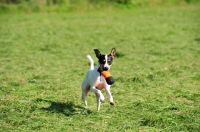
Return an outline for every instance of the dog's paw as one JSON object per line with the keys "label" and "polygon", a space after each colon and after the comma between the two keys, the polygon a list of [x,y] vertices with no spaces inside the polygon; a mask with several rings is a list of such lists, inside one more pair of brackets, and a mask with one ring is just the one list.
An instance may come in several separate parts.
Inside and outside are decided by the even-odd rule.
{"label": "dog's paw", "polygon": [[104,103],[104,100],[100,99],[100,102],[103,103]]}
{"label": "dog's paw", "polygon": [[110,102],[110,105],[115,105],[115,103],[114,102]]}
{"label": "dog's paw", "polygon": [[104,103],[104,99],[100,99],[100,102],[103,103]]}

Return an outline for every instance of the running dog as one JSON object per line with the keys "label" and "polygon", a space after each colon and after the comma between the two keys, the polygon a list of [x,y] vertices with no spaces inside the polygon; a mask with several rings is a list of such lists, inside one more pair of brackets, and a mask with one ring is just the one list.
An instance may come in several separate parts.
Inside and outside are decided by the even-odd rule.
{"label": "running dog", "polygon": [[99,50],[98,49],[94,49],[95,54],[98,59],[98,63],[99,63],[95,68],[94,66],[94,62],[90,55],[87,55],[88,60],[89,58],[90,64],[90,68],[87,73],[85,78],[82,83],[82,100],[83,100],[85,105],[87,106],[87,103],[86,98],[89,91],[89,90],[93,91],[96,95],[97,103],[97,111],[101,110],[100,109],[100,106],[101,102],[104,102],[104,97],[101,91],[103,89],[105,89],[111,105],[112,105],[116,104],[114,103],[112,95],[110,91],[110,86],[112,85],[108,85],[105,79],[99,72],[99,68],[103,69],[104,70],[110,70],[112,63],[116,53],[116,49],[114,48],[112,48],[110,54],[101,54]]}

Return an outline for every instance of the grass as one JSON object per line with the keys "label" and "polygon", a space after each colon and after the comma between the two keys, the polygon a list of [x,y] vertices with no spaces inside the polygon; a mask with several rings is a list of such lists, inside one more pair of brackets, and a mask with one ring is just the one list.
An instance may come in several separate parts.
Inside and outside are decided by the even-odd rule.
{"label": "grass", "polygon": [[[4,14],[0,15],[0,86],[0,117],[1,131],[98,131],[127,131],[125,132],[134,131],[144,132],[151,131],[200,131],[200,68],[200,19],[199,14],[200,10],[199,6],[184,6],[182,7],[133,9],[120,11],[75,13],[64,14],[60,13]],[[105,103],[101,105],[101,111],[97,113],[95,95],[90,91],[88,98],[89,107],[85,108],[81,99],[81,83],[89,66],[89,62],[85,56],[89,54],[97,61],[93,52],[93,48],[97,48],[103,53],[109,53],[112,47],[116,47],[117,53],[111,72],[116,81],[111,88],[116,105],[114,107],[110,106],[107,97]]]}

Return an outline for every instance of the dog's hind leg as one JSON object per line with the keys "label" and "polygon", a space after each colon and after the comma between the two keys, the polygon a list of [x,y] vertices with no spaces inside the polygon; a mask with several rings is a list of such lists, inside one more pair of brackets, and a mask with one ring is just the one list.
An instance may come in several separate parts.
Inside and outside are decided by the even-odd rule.
{"label": "dog's hind leg", "polygon": [[87,106],[87,102],[86,97],[87,99],[87,93],[89,92],[90,88],[89,89],[90,86],[83,82],[82,85],[82,99],[84,102],[85,106]]}
{"label": "dog's hind leg", "polygon": [[89,90],[85,89],[86,90],[82,90],[82,99],[86,107],[88,105],[87,102],[86,97],[87,99],[87,94]]}

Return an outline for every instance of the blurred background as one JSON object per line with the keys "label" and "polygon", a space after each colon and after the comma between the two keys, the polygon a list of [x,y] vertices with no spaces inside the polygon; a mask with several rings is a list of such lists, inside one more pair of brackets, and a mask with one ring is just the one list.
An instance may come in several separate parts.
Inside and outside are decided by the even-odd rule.
{"label": "blurred background", "polygon": [[114,8],[120,9],[129,8],[145,7],[160,6],[185,5],[192,4],[196,4],[200,2],[200,0],[0,0],[0,13],[6,13],[10,12],[14,13],[18,12],[24,12],[28,13],[33,12],[66,12],[77,11],[82,12],[86,11],[103,10],[110,10]]}

